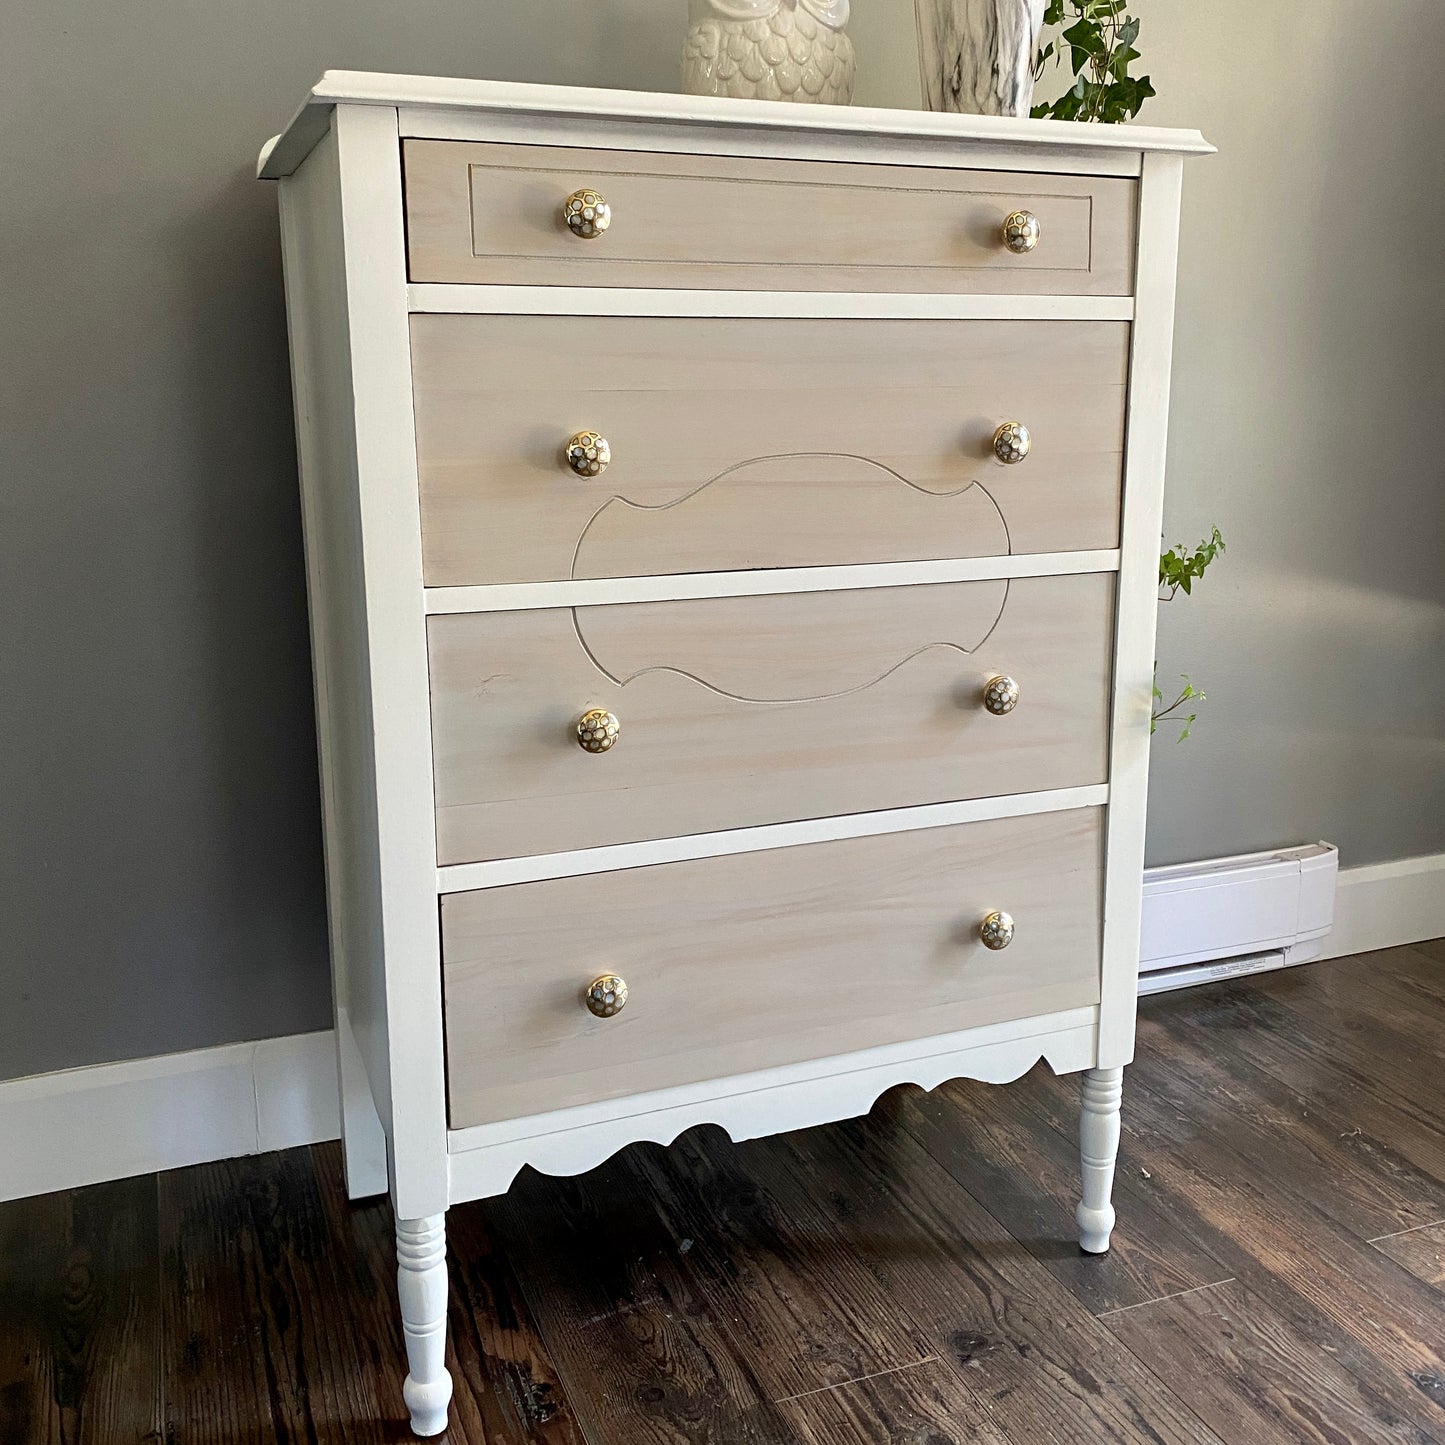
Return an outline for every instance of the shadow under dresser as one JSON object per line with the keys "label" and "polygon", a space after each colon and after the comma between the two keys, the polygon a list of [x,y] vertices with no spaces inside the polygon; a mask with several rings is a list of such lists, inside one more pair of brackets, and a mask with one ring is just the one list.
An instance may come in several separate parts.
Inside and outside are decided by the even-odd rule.
{"label": "shadow under dresser", "polygon": [[1184,156],[1210,150],[1197,133],[331,72],[262,156],[261,175],[279,180],[316,684],[339,1069],[349,1192],[392,1194],[409,1370],[402,1393],[419,1435],[447,1426],[445,1209],[506,1190],[521,1167],[577,1173],[629,1143],[716,1122],[736,1139],[861,1114],[892,1084],[1015,1079],[1038,1061],[1083,1075],[1081,1245],[1107,1250],[1123,1070],[1133,1051],[1156,588],[1180,187]]}

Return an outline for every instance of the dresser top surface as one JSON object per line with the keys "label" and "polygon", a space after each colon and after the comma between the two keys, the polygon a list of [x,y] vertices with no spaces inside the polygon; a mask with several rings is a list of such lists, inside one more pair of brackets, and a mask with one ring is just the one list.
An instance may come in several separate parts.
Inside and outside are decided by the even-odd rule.
{"label": "dresser top surface", "polygon": [[1192,154],[1211,154],[1215,149],[1195,130],[939,113],[921,111],[781,102],[352,71],[328,71],[318,80],[283,132],[263,146],[257,168],[261,178],[278,178],[294,171],[329,127],[331,113],[339,104],[393,107],[415,113],[442,112],[592,119],[609,124],[634,122],[656,127],[715,127],[776,131],[781,139],[789,135],[835,136],[845,159],[849,140],[861,145],[867,138],[882,136],[959,143],[975,142],[1096,154],[1158,151]]}

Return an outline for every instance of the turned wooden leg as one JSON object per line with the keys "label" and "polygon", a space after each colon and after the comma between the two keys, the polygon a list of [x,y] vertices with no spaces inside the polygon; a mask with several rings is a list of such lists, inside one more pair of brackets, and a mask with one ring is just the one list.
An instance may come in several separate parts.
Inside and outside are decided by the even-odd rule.
{"label": "turned wooden leg", "polygon": [[437,1214],[417,1219],[396,1221],[398,1288],[409,1369],[402,1389],[414,1432],[420,1436],[434,1436],[446,1430],[448,1405],[452,1394],[452,1380],[444,1364],[447,1320],[448,1284],[445,1251],[445,1214]]}
{"label": "turned wooden leg", "polygon": [[1092,1254],[1107,1253],[1116,1215],[1110,1200],[1119,1142],[1123,1068],[1088,1069],[1083,1078],[1080,1144],[1082,1171],[1082,1198],[1076,1212],[1082,1251]]}

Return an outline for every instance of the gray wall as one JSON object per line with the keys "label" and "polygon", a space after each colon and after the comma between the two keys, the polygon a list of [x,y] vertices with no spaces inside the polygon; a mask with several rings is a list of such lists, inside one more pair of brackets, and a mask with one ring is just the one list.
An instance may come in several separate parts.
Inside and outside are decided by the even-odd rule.
{"label": "gray wall", "polygon": [[1188,671],[1210,696],[1193,737],[1180,747],[1160,732],[1151,772],[1150,861],[1169,862],[1323,838],[1338,843],[1346,867],[1445,849],[1445,455],[1433,434],[1445,404],[1445,115],[1440,86],[1441,14],[1438,0],[1291,3],[1221,0],[1211,4],[1142,6],[1157,99],[1140,119],[1201,126],[1220,151],[1186,170],[1166,520],[1169,540],[1194,539],[1218,521],[1230,548],[1193,600],[1176,600],[1160,613],[1160,682]]}
{"label": "gray wall", "polygon": [[[674,82],[683,0],[292,1],[229,6],[180,0],[11,6],[0,73],[0,170],[6,185],[0,349],[0,581],[5,612],[0,760],[0,1077],[325,1026],[329,1022],[311,704],[274,193],[249,179],[254,152],[324,67],[348,67],[668,89]],[[1430,0],[1371,6],[1376,42],[1355,7],[1222,4],[1150,8],[1144,33],[1160,99],[1145,119],[1202,126],[1223,152],[1188,169],[1169,531],[1190,538],[1218,520],[1231,552],[1199,596],[1164,613],[1160,673],[1190,670],[1212,695],[1193,741],[1156,750],[1150,851],[1157,862],[1328,836],[1352,864],[1445,849],[1442,516],[1441,461],[1427,439],[1444,392],[1441,129]],[[911,8],[904,0],[858,0],[859,102],[917,104]]]}
{"label": "gray wall", "polygon": [[274,190],[252,179],[256,151],[328,66],[642,87],[671,83],[686,13],[665,0],[443,0],[267,0],[239,5],[206,0],[48,0],[7,7],[0,53],[0,175],[6,178],[0,266],[0,710],[0,1077],[330,1025],[311,692]]}

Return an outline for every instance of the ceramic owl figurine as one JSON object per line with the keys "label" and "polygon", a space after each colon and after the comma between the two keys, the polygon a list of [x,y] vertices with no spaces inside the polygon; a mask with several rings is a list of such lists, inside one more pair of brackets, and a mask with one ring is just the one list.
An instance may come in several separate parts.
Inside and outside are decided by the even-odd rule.
{"label": "ceramic owl figurine", "polygon": [[849,0],[690,0],[690,27],[684,50],[683,79],[687,93],[788,101],[846,104],[851,100],[855,68],[853,47],[844,29],[849,15]]}

